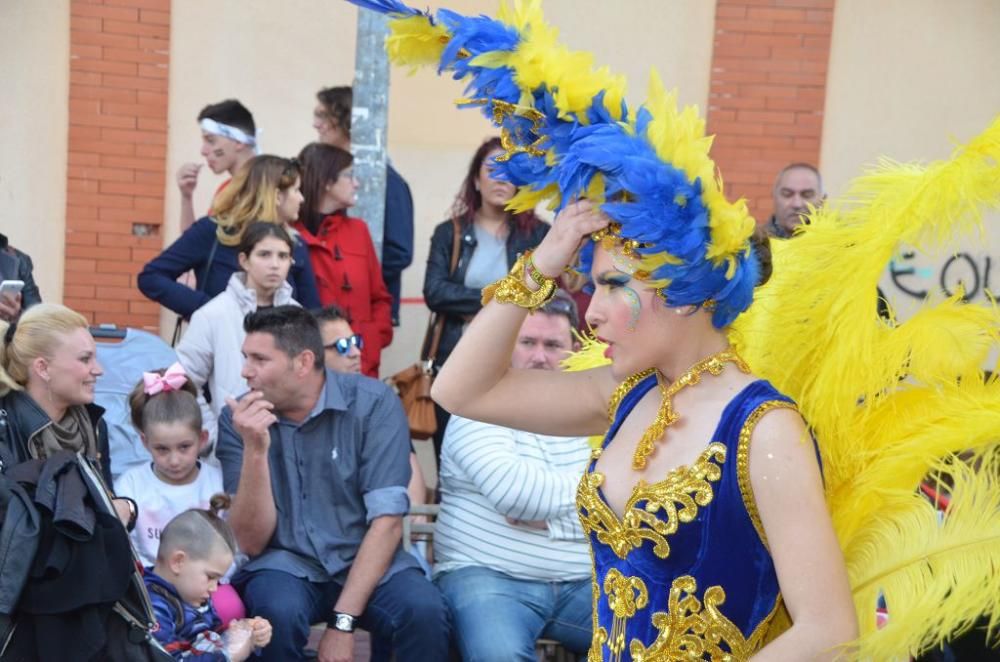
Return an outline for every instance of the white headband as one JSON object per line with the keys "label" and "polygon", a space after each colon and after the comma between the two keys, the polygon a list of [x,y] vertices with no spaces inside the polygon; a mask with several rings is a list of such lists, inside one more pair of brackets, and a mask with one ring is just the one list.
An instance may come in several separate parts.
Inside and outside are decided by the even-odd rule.
{"label": "white headband", "polygon": [[204,131],[211,134],[222,136],[237,142],[253,147],[255,154],[261,154],[260,149],[256,137],[249,135],[239,128],[224,124],[208,118],[203,118],[199,123],[200,128]]}

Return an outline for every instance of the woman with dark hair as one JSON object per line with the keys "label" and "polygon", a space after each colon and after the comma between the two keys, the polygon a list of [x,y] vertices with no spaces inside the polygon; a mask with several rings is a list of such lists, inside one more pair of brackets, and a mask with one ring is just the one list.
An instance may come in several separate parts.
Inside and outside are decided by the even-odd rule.
{"label": "woman with dark hair", "polygon": [[[451,211],[451,218],[438,225],[433,234],[426,268],[423,292],[426,303],[432,312],[445,317],[434,367],[435,371],[444,363],[461,336],[465,325],[480,309],[481,289],[505,275],[519,254],[538,245],[550,227],[531,212],[513,214],[504,209],[515,193],[514,185],[491,178],[491,165],[494,157],[503,153],[499,137],[485,140],[474,154]],[[438,424],[434,439],[436,452],[439,456],[448,413],[437,405]],[[453,248],[458,245],[457,259],[453,262]]]}
{"label": "woman with dark hair", "polygon": [[336,304],[349,316],[355,329],[364,340],[361,369],[363,374],[377,379],[381,352],[392,340],[391,299],[383,280],[378,258],[366,222],[347,215],[347,210],[355,204],[358,185],[352,174],[353,155],[343,149],[322,143],[312,143],[301,150],[300,159],[303,166],[303,204],[295,226],[307,246],[322,306]]}
{"label": "woman with dark hair", "polygon": [[178,360],[190,380],[199,391],[207,384],[212,403],[201,400],[203,424],[214,440],[217,427],[215,423],[227,397],[235,397],[246,391],[246,383],[241,374],[243,365],[242,346],[246,334],[243,330],[243,317],[261,308],[282,305],[300,305],[292,298],[292,285],[286,280],[291,266],[295,242],[284,228],[276,224],[259,221],[246,225],[236,251],[241,270],[231,275],[227,288],[194,313],[189,327],[177,347]]}
{"label": "woman with dark hair", "polygon": [[[300,166],[296,160],[270,155],[261,155],[250,159],[213,201],[213,215],[198,220],[158,256],[145,265],[138,277],[138,286],[144,295],[187,319],[198,309],[226,289],[232,275],[240,269],[237,249],[246,226],[253,221],[263,221],[288,229],[297,216],[302,202]],[[297,240],[293,249],[293,262],[288,276],[293,295],[304,305],[312,307],[320,304],[305,244]],[[195,273],[197,285],[194,290],[176,280],[191,269]]]}

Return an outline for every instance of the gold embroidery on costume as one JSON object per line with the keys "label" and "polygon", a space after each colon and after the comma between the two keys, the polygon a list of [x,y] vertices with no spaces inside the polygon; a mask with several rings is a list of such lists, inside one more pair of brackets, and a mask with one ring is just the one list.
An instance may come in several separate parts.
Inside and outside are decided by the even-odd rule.
{"label": "gold embroidery on costume", "polygon": [[618,407],[625,395],[644,379],[653,373],[654,369],[651,368],[630,376],[617,386],[610,399],[608,407],[608,413],[609,425],[614,422]]}
{"label": "gold embroidery on costume", "polygon": [[685,575],[674,580],[671,585],[666,612],[654,612],[652,622],[659,632],[656,639],[648,648],[637,639],[633,639],[629,646],[633,662],[651,662],[686,659],[703,660],[705,655],[714,662],[736,662],[748,660],[753,651],[737,626],[724,616],[718,607],[726,601],[725,592],[721,586],[712,586],[705,591],[702,604],[695,595],[697,585],[693,576]]}
{"label": "gold embroidery on costume", "polygon": [[[667,538],[678,530],[680,524],[693,521],[701,508],[707,506],[713,499],[712,482],[718,481],[722,476],[721,466],[726,460],[726,447],[722,443],[714,442],[706,448],[692,465],[678,467],[668,473],[664,480],[648,485],[641,481],[635,487],[625,506],[625,513],[621,521],[597,491],[604,479],[603,473],[589,472],[584,475],[577,492],[577,504],[584,533],[594,532],[599,541],[609,546],[619,558],[624,559],[631,550],[640,546],[645,539],[654,543],[653,552],[660,558],[667,558],[670,550]],[[656,516],[661,510],[664,514],[662,519]],[[636,505],[642,501],[646,503],[640,507]]]}
{"label": "gold embroidery on costume", "polygon": [[612,654],[611,660],[619,660],[625,647],[625,637],[626,623],[639,610],[645,608],[648,603],[648,591],[644,582],[639,577],[626,577],[618,570],[613,568],[607,574],[604,581],[604,591],[608,598],[608,605],[613,614],[612,629],[610,635],[607,639],[607,645]]}
{"label": "gold embroidery on costume", "polygon": [[765,547],[768,546],[766,537],[755,501],[749,470],[749,447],[752,434],[759,420],[767,413],[774,409],[781,408],[795,409],[795,404],[780,400],[772,400],[764,402],[751,412],[744,422],[739,435],[737,450],[737,480],[744,504],[753,525]]}

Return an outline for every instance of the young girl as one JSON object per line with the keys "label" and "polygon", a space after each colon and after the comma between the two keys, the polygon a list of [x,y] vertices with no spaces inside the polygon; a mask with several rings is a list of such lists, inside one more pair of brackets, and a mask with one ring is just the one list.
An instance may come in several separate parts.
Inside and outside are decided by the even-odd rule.
{"label": "young girl", "polygon": [[[138,277],[137,285],[144,295],[187,319],[198,309],[226,288],[231,275],[239,270],[237,248],[248,225],[255,221],[263,221],[287,228],[297,218],[302,200],[300,170],[297,161],[270,155],[261,155],[251,159],[236,174],[228,186],[219,193],[213,202],[213,216],[198,220],[158,256],[145,265]],[[296,240],[293,265],[288,276],[295,298],[307,307],[318,307],[320,302],[312,269],[305,245]],[[193,289],[177,281],[178,277],[193,270],[198,285]]]}
{"label": "young girl", "polygon": [[248,389],[241,374],[243,362],[242,346],[245,335],[242,322],[245,316],[261,307],[298,304],[292,297],[292,288],[286,279],[292,263],[294,241],[282,227],[268,222],[252,222],[244,230],[236,253],[242,271],[232,274],[227,289],[193,314],[190,325],[177,348],[178,360],[198,391],[207,384],[212,403],[201,401],[204,427],[213,439],[215,435],[216,421],[227,397],[236,397]]}
{"label": "young girl", "polygon": [[134,467],[121,475],[115,484],[116,494],[132,498],[138,506],[136,525],[130,536],[144,566],[151,566],[155,563],[162,529],[175,516],[190,508],[209,508],[211,496],[224,491],[221,472],[218,467],[199,461],[199,453],[208,443],[208,435],[202,428],[202,415],[198,404],[196,387],[191,383],[180,364],[176,363],[168,368],[145,373],[130,395],[131,419],[153,461]]}

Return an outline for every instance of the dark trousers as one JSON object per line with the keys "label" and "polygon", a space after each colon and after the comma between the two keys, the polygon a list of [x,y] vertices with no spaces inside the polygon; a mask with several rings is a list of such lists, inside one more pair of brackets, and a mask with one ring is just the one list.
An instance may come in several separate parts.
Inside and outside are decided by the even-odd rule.
{"label": "dark trousers", "polygon": [[[448,660],[449,628],[447,611],[441,593],[417,568],[409,568],[398,572],[375,589],[357,624],[381,641],[390,642],[397,662],[422,661],[435,662]],[[333,607],[343,587],[335,582],[315,583],[277,570],[262,570],[247,574],[238,585],[249,615],[265,617],[273,626],[272,642],[263,650],[259,660],[289,662],[303,659],[311,624],[331,620]],[[391,653],[381,645],[373,653],[373,660],[388,660]]]}

